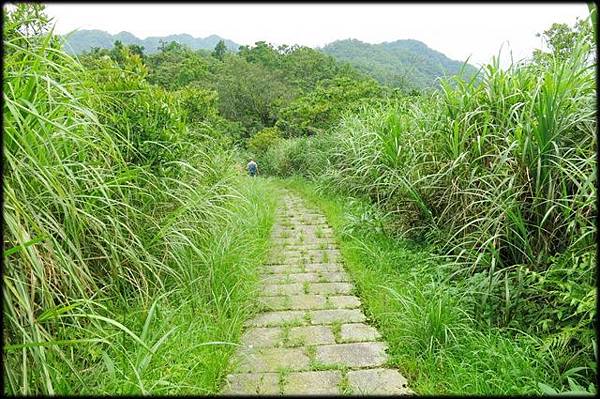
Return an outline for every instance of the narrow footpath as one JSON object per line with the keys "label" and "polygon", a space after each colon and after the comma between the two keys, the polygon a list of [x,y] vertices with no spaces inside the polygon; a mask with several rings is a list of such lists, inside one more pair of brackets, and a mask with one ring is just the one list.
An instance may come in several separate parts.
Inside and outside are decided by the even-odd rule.
{"label": "narrow footpath", "polygon": [[333,238],[333,231],[327,224],[323,215],[309,208],[296,196],[286,192],[272,234],[273,248],[268,261],[262,268],[260,300],[262,313],[246,322],[246,329],[241,339],[241,346],[232,359],[232,374],[228,375],[222,394],[412,394],[404,378],[397,370],[387,367],[386,343],[381,341],[379,332],[367,322],[358,297],[353,295],[354,287],[342,266],[341,257]]}

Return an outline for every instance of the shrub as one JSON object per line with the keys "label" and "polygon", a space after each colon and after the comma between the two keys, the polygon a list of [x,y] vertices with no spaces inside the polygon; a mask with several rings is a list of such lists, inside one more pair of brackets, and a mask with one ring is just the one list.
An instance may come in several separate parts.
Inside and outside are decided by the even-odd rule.
{"label": "shrub", "polygon": [[88,69],[64,52],[55,36],[48,31],[42,5],[20,3],[11,11],[4,10],[4,155],[3,159],[4,219],[3,328],[5,393],[44,394],[90,390],[83,377],[111,371],[127,382],[141,378],[151,345],[159,345],[171,334],[155,337],[133,327],[136,321],[125,318],[136,310],[149,309],[154,300],[178,293],[182,298],[171,298],[177,303],[192,296],[218,305],[220,299],[209,296],[239,286],[234,279],[204,291],[197,289],[214,274],[209,252],[203,247],[230,213],[225,204],[235,196],[231,155],[208,143],[190,142],[182,111],[173,95],[144,82],[144,69],[136,55],[124,55],[123,69],[109,59],[90,60]]}
{"label": "shrub", "polygon": [[262,130],[257,133],[248,140],[248,149],[253,152],[256,156],[260,156],[267,152],[270,147],[278,142],[282,138],[278,129],[274,127],[270,127]]}
{"label": "shrub", "polygon": [[[320,135],[336,145],[327,146],[318,157],[312,137],[285,141],[272,150],[277,173],[284,176],[297,174],[318,179],[325,188],[368,198],[389,214],[396,216],[398,230],[435,242],[450,264],[449,277],[471,282],[472,313],[485,325],[521,330],[545,337],[545,349],[552,350],[559,370],[578,370],[579,377],[589,381],[595,372],[593,335],[595,282],[593,267],[596,260],[595,218],[596,86],[590,45],[580,40],[567,57],[546,59],[543,64],[527,63],[501,69],[497,63],[486,66],[469,81],[458,78],[441,82],[441,92],[378,106],[363,106],[358,112],[345,114],[329,135]],[[312,166],[319,157],[328,161],[326,168]]]}

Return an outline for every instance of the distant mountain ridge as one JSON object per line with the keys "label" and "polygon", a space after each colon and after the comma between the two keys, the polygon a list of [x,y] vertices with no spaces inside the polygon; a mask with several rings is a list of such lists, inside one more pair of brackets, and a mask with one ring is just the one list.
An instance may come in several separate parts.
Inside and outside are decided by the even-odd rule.
{"label": "distant mountain ridge", "polygon": [[[464,67],[467,78],[478,70],[472,65],[450,59],[445,55],[428,47],[425,43],[411,39],[371,44],[354,39],[346,39],[332,42],[318,49],[340,61],[347,62],[360,71],[369,75],[384,84],[394,87],[410,87],[419,89],[436,86],[436,78],[446,75],[455,75]],[[140,39],[131,33],[124,31],[114,35],[101,30],[80,30],[68,35],[65,46],[66,50],[74,54],[79,54],[90,50],[95,47],[111,49],[116,39],[127,45],[136,44],[144,47],[144,52],[150,54],[157,52],[159,48],[161,40],[167,43],[173,41],[187,46],[194,50],[201,49],[212,50],[220,40],[224,40],[226,47],[232,51],[237,51],[240,45],[230,40],[222,38],[217,35],[212,35],[205,38],[195,38],[188,34],[177,34],[165,36],[156,36]]]}
{"label": "distant mountain ridge", "polygon": [[[370,75],[382,83],[392,86],[399,86],[408,85],[417,88],[421,88],[434,86],[436,78],[446,75],[454,75],[459,73],[464,63],[449,58],[443,54],[430,48],[425,44],[417,40],[410,39],[371,44],[354,39],[346,39],[332,42],[324,46],[321,50],[339,60],[348,62],[360,71]],[[476,72],[478,68],[466,63],[464,70],[466,76],[470,76]]]}
{"label": "distant mountain ridge", "polygon": [[195,50],[200,49],[208,49],[212,50],[220,40],[224,40],[226,47],[233,51],[237,51],[240,45],[228,39],[221,38],[219,35],[211,35],[205,38],[195,38],[188,34],[177,34],[165,36],[153,36],[145,39],[141,39],[128,32],[124,31],[113,35],[105,31],[99,30],[79,30],[74,32],[66,37],[65,49],[73,54],[79,54],[89,51],[95,47],[110,49],[116,40],[120,40],[124,44],[129,45],[134,44],[143,46],[145,53],[153,53],[158,52],[161,40],[167,43],[173,41],[186,45]]}

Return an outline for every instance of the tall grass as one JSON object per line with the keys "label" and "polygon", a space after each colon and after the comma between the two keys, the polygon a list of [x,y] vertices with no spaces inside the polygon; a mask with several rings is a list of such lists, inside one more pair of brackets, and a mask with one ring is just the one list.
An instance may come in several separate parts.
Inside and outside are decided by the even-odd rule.
{"label": "tall grass", "polygon": [[[250,300],[252,276],[249,266],[260,261],[273,205],[260,187],[240,193],[231,155],[206,138],[199,138],[185,126],[177,98],[146,83],[139,62],[132,56],[124,69],[108,61],[88,69],[64,52],[46,22],[40,5],[19,4],[12,10],[4,9],[4,155],[3,160],[4,220],[3,326],[5,394],[191,392],[215,392],[220,377],[219,371],[229,352],[225,349],[240,331],[246,301]],[[174,358],[172,363],[159,362],[168,358],[162,348],[173,348],[174,341],[208,363],[188,367],[193,358]],[[258,195],[268,200],[258,210],[248,200]],[[248,223],[235,221],[242,216]],[[244,234],[257,236],[251,241]]]}
{"label": "tall grass", "polygon": [[356,285],[367,315],[376,325],[389,345],[390,365],[399,368],[407,378],[412,389],[419,394],[482,394],[501,395],[555,393],[560,390],[572,393],[594,393],[594,381],[585,380],[581,369],[561,370],[553,358],[558,352],[552,349],[540,350],[544,344],[543,339],[533,334],[519,334],[515,336],[497,328],[481,328],[475,315],[469,310],[469,301],[473,293],[470,280],[456,281],[447,279],[450,265],[445,266],[432,252],[434,246],[417,244],[413,241],[392,237],[378,227],[386,224],[388,217],[367,201],[322,191],[322,187],[299,178],[290,178],[279,183],[291,188],[322,209],[335,232],[345,264]]}
{"label": "tall grass", "polygon": [[[591,381],[596,373],[594,325],[595,321],[596,203],[596,82],[591,48],[582,40],[566,60],[555,59],[542,66],[534,63],[513,65],[503,71],[496,62],[482,68],[472,82],[461,79],[441,81],[441,92],[377,108],[369,107],[354,115],[346,115],[329,135],[319,138],[335,144],[324,154],[330,166],[311,174],[302,172],[313,168],[309,162],[296,168],[303,176],[315,176],[323,188],[370,199],[389,216],[388,231],[436,243],[447,264],[447,278],[452,281],[467,281],[469,313],[486,328],[494,327],[541,336],[540,351],[552,353],[554,366],[561,375],[575,373],[581,381]],[[300,141],[289,141],[280,147],[287,150],[280,158],[295,153]],[[570,389],[563,378],[563,389]]]}

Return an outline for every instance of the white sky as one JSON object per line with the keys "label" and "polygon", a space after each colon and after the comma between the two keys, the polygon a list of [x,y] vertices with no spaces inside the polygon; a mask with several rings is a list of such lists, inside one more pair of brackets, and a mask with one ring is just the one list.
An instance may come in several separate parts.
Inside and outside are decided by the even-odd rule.
{"label": "white sky", "polygon": [[453,59],[463,61],[471,55],[470,63],[476,65],[488,62],[502,49],[502,64],[507,65],[511,51],[515,61],[530,55],[533,49],[541,46],[541,39],[534,34],[545,31],[553,22],[575,23],[576,17],[585,18],[589,14],[585,2],[570,3],[531,4],[293,4],[145,4],[141,3],[133,4],[47,4],[48,15],[55,18],[56,32],[62,34],[77,29],[101,29],[113,34],[126,30],[141,38],[187,33],[195,37],[204,37],[215,34],[240,44],[252,44],[262,39],[275,44],[298,44],[314,47],[321,46],[338,39],[354,38],[371,44],[402,39],[416,39]]}

